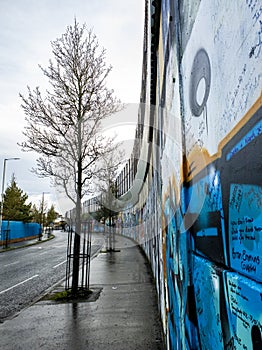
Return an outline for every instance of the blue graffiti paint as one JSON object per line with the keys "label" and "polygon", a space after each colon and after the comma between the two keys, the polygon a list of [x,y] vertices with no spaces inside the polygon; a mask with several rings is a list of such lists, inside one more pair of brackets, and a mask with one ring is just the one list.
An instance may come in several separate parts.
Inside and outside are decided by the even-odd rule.
{"label": "blue graffiti paint", "polygon": [[236,350],[244,349],[248,350],[250,349],[257,350],[262,348],[262,342],[261,338],[262,330],[262,316],[261,305],[262,301],[261,296],[261,285],[254,281],[245,278],[240,275],[233,272],[225,272],[223,277],[226,293],[226,300],[227,312],[229,316],[229,326],[231,337],[233,340],[234,346]]}
{"label": "blue graffiti paint", "polygon": [[261,120],[234,146],[226,156],[226,160],[228,161],[237,153],[249,144],[256,138],[260,135],[262,134],[262,120]]}
{"label": "blue graffiti paint", "polygon": [[232,184],[230,188],[229,222],[229,234],[230,264],[233,269],[237,270],[246,275],[253,276],[257,281],[262,281],[262,253],[260,247],[262,240],[262,210],[262,187],[253,185]]}
{"label": "blue graffiti paint", "polygon": [[201,344],[204,344],[204,349],[209,349],[224,350],[224,344],[222,332],[220,309],[220,278],[215,269],[213,264],[202,258],[195,256],[193,262],[194,267],[193,272],[193,281],[195,293],[197,318],[198,320]]}

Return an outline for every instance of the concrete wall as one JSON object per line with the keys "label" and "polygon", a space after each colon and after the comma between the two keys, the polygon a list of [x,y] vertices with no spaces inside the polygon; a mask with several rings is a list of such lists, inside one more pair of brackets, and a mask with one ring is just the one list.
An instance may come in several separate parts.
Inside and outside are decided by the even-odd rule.
{"label": "concrete wall", "polygon": [[[143,68],[142,97],[146,108],[141,108],[138,124],[143,122],[144,128],[137,164],[139,179],[144,179],[138,190],[135,184],[129,190],[135,199],[128,202],[121,215],[125,233],[138,241],[144,249],[151,263],[159,296],[159,305],[168,349],[261,349],[262,319],[262,171],[261,153],[262,145],[261,97],[262,75],[262,11],[261,2],[255,0],[237,1],[219,0],[175,1],[163,0],[154,2],[146,1],[146,15],[145,28],[147,48]],[[134,184],[138,183],[138,175],[134,175]]]}
{"label": "concrete wall", "polygon": [[135,142],[133,152],[125,168],[116,181],[119,197],[115,202],[114,210],[120,209],[116,227],[124,234],[134,239],[142,246],[150,261],[155,278],[161,316],[168,349],[262,349],[262,152],[262,98],[261,94],[262,78],[262,8],[259,0],[179,0],[145,0],[145,25],[144,56],[142,70],[141,96]]}

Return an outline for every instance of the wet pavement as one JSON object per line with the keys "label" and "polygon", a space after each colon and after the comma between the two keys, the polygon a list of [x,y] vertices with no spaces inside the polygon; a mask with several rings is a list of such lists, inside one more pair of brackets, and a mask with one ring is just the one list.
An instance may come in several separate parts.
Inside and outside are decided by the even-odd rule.
{"label": "wet pavement", "polygon": [[[43,234],[40,240],[38,239],[40,238],[36,238],[28,240],[27,239],[17,242],[8,242],[7,249],[4,243],[0,245],[0,253],[3,252],[5,252],[12,249],[24,248],[24,247],[37,244],[40,244],[46,241],[53,239],[56,236],[52,234],[50,236],[47,234]],[[56,232],[55,233],[56,235]]]}
{"label": "wet pavement", "polygon": [[105,350],[136,350],[141,349],[164,350],[161,325],[157,304],[156,290],[149,265],[139,248],[131,240],[117,235],[116,248],[120,251],[101,253],[91,261],[91,279],[90,290],[102,290],[97,300],[88,302],[59,303],[48,300],[42,300],[22,311],[15,317],[0,324],[0,349],[11,350],[43,349],[48,350],[54,349],[73,350]]}

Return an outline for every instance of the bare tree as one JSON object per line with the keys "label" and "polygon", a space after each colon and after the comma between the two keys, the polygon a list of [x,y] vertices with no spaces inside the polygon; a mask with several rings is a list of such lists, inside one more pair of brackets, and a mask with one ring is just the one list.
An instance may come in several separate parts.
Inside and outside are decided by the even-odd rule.
{"label": "bare tree", "polygon": [[114,151],[110,154],[105,157],[101,159],[100,172],[97,178],[97,182],[96,187],[100,194],[97,198],[97,201],[101,209],[101,213],[104,218],[104,220],[108,219],[109,233],[109,237],[107,245],[107,249],[111,251],[115,249],[114,244],[115,240],[114,235],[114,224],[113,220],[120,210],[119,203],[117,199],[117,191],[116,178],[119,173],[120,169],[125,163],[126,159],[124,157],[125,152],[121,147],[121,143],[119,143]]}
{"label": "bare tree", "polygon": [[43,73],[49,80],[51,88],[43,98],[38,86],[33,92],[28,86],[28,97],[21,95],[22,101],[22,107],[26,116],[27,125],[23,133],[27,140],[20,145],[24,151],[36,151],[40,156],[37,161],[37,166],[33,171],[40,176],[52,178],[53,185],[61,187],[76,206],[76,234],[74,240],[74,249],[72,291],[76,292],[78,287],[81,222],[81,201],[90,189],[90,181],[98,171],[98,162],[101,157],[106,157],[115,147],[112,139],[104,137],[100,132],[102,119],[118,111],[122,108],[119,100],[114,97],[113,90],[109,90],[106,86],[106,80],[111,68],[106,65],[105,58],[105,50],[100,48],[96,37],[91,30],[87,30],[85,25],[80,26],[75,19],[73,26],[68,26],[65,34],[58,39],[51,42],[54,61],[50,60],[48,68],[40,67]]}

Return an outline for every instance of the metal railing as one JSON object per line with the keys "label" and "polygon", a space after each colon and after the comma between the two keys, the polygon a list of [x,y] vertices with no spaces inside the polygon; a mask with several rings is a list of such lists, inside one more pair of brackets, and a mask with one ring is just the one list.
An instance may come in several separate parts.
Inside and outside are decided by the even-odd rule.
{"label": "metal railing", "polygon": [[[79,267],[78,290],[89,290],[90,272],[91,245],[90,221],[82,222],[81,226],[80,241],[80,250],[78,258],[79,258]],[[77,234],[71,225],[68,231],[67,257],[66,272],[66,276],[65,289],[68,290],[72,288],[72,282],[73,266],[73,262],[76,257],[74,254],[74,247],[75,237],[78,233]]]}

